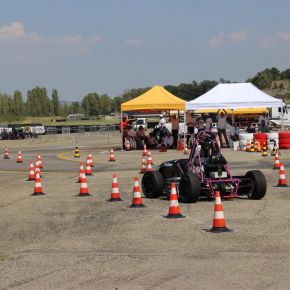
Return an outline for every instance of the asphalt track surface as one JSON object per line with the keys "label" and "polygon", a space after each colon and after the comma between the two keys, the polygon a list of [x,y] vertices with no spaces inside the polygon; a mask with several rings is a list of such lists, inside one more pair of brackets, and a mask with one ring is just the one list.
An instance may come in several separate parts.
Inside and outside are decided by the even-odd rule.
{"label": "asphalt track surface", "polygon": [[[1,142],[1,153],[7,145],[10,150],[10,160],[0,160],[0,289],[265,289],[289,289],[290,281],[289,269],[290,261],[290,188],[276,188],[279,173],[273,170],[273,157],[262,157],[257,153],[234,152],[229,149],[223,150],[234,175],[239,175],[253,169],[261,169],[267,178],[268,190],[264,199],[255,201],[244,198],[223,201],[224,210],[227,226],[234,231],[222,234],[212,234],[207,230],[211,229],[214,203],[207,201],[200,201],[195,204],[180,204],[181,211],[186,217],[182,219],[172,220],[164,218],[168,211],[169,202],[165,198],[151,199],[143,198],[144,208],[134,210],[129,207],[132,199],[133,177],[140,176],[141,151],[124,152],[116,151],[116,162],[109,162],[109,148],[118,146],[118,135],[109,138],[105,136],[78,136],[81,158],[77,160],[73,157],[75,139],[70,137],[61,139],[54,137],[32,142]],[[84,160],[89,151],[94,155],[94,175],[88,178],[90,197],[78,198],[79,186],[77,182],[79,162]],[[32,197],[33,183],[25,181],[28,174],[29,160],[34,161],[37,154],[41,154],[44,165],[42,184],[45,196]],[[122,202],[112,204],[106,201],[110,196],[113,173],[117,173]],[[156,165],[163,161],[183,157],[182,153],[172,150],[165,153],[153,152],[153,160]],[[286,167],[286,178],[290,167],[290,152],[283,149],[281,157]],[[17,148],[22,148],[24,164],[16,164]]]}

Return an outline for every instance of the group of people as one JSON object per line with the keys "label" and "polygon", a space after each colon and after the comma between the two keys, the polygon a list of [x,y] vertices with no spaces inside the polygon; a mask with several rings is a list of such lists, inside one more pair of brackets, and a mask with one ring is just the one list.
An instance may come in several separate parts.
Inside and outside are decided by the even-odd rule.
{"label": "group of people", "polygon": [[[167,122],[164,115],[160,115],[160,119],[157,127],[152,132],[147,135],[144,128],[140,125],[136,132],[133,129],[126,116],[125,116],[120,124],[120,132],[123,132],[123,145],[128,140],[134,140],[136,143],[136,149],[143,149],[144,143],[149,148],[155,148],[159,145],[169,148],[177,148],[179,135],[179,118],[176,114],[172,114],[169,120],[171,123],[171,133],[168,129],[166,125]],[[225,110],[218,110],[217,115],[217,136],[221,147],[224,147],[224,141],[226,147],[230,147],[230,139],[234,142],[239,140],[239,135],[240,129],[237,123],[232,123],[231,118],[229,118]],[[186,114],[187,136],[187,145],[190,147],[195,136],[201,131],[208,131],[213,129],[213,119],[206,113],[196,118],[193,112],[188,111]],[[270,131],[268,126],[269,120],[265,113],[259,117],[258,124],[259,124],[258,131],[262,133],[266,133]],[[245,131],[250,132],[257,130],[249,125]],[[229,130],[229,136],[227,133]]]}

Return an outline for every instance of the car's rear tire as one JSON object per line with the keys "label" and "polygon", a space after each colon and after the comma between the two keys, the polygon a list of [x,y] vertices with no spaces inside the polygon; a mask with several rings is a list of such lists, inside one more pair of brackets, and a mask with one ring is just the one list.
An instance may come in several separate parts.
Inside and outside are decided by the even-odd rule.
{"label": "car's rear tire", "polygon": [[148,198],[157,198],[162,195],[164,187],[164,179],[162,175],[159,171],[153,171],[149,172],[145,172],[142,179],[142,186],[143,194]]}
{"label": "car's rear tire", "polygon": [[193,173],[189,172],[190,173],[185,173],[182,177],[179,186],[179,198],[180,202],[187,203],[194,203],[198,201],[200,195],[201,189],[200,181],[199,180],[197,176]]}
{"label": "car's rear tire", "polygon": [[267,184],[266,179],[264,175],[261,171],[257,170],[251,170],[253,171],[248,171],[245,176],[250,179],[251,185],[250,183],[250,188],[248,194],[247,194],[250,199],[261,199],[265,196],[267,189]]}

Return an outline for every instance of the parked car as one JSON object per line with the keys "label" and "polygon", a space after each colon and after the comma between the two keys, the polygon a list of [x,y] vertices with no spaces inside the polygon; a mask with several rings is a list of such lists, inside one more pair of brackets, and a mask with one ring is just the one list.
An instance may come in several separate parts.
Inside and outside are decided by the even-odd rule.
{"label": "parked car", "polygon": [[141,125],[145,130],[147,129],[147,125],[146,118],[137,118],[134,124],[134,129],[137,131]]}

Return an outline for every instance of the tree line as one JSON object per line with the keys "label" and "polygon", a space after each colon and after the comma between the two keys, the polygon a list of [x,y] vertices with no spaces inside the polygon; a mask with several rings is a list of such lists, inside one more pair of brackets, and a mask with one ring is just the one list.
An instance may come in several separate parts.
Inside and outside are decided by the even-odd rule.
{"label": "tree line", "polygon": [[[93,116],[106,115],[112,112],[119,112],[121,104],[143,93],[149,89],[148,87],[144,88],[135,88],[127,90],[120,96],[111,97],[106,94],[99,94],[95,92],[90,93],[83,97],[81,101],[77,102],[61,102],[57,90],[53,88],[51,96],[48,96],[47,88],[41,87],[35,87],[27,92],[26,100],[25,101],[20,91],[16,90],[12,96],[4,93],[0,93],[0,121],[8,121],[19,120],[25,116],[39,117],[44,116],[61,116],[65,117],[69,114],[74,114],[81,113],[87,116]],[[195,81],[188,83],[182,83],[176,86],[172,85],[165,86],[166,89],[173,94],[185,100],[192,100],[205,93],[219,83],[231,83],[229,80],[220,79],[219,81],[211,80],[205,80],[199,83]],[[253,78],[249,78],[246,82],[251,82],[259,88],[264,89],[270,88],[273,81],[290,79],[290,69],[280,72],[277,68],[272,67],[257,73]]]}

